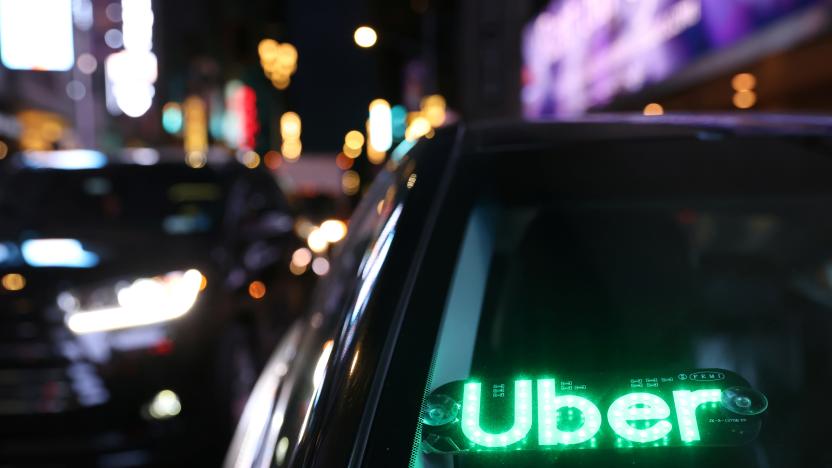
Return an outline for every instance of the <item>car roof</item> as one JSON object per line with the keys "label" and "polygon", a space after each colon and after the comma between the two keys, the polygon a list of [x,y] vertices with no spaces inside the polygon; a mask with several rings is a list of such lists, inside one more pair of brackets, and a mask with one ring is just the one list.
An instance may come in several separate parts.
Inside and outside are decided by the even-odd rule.
{"label": "car roof", "polygon": [[572,141],[647,138],[717,138],[726,136],[795,137],[832,137],[832,116],[752,113],[725,113],[721,114],[668,114],[660,116],[647,116],[632,114],[592,114],[577,118],[552,121],[526,121],[508,120],[484,121],[465,126],[465,152],[488,152],[537,147]]}

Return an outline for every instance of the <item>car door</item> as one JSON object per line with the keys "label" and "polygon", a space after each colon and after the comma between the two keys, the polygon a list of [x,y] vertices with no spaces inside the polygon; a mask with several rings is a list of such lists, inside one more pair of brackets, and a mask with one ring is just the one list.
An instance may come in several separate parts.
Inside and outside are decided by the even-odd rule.
{"label": "car door", "polygon": [[347,463],[353,451],[378,369],[387,353],[389,329],[402,298],[412,264],[419,259],[417,251],[440,179],[436,175],[446,163],[446,156],[454,142],[455,129],[437,133],[435,140],[379,174],[350,221],[348,236],[335,255],[331,272],[319,282],[309,312],[294,325],[275,352],[254,389],[226,459],[226,466],[338,466]]}

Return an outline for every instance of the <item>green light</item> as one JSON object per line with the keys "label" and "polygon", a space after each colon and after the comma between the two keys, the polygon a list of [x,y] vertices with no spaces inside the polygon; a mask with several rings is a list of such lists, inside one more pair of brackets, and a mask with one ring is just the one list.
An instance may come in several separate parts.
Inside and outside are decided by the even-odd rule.
{"label": "green light", "polygon": [[696,417],[696,411],[699,406],[708,403],[715,403],[721,401],[721,390],[717,389],[704,389],[695,391],[683,390],[673,391],[674,402],[679,428],[681,438],[683,442],[692,442],[700,440],[700,436],[698,424]]}
{"label": "green light", "polygon": [[[656,395],[648,393],[630,393],[617,399],[610,405],[607,415],[610,426],[622,439],[637,443],[643,443],[652,442],[664,438],[672,429],[672,425],[666,420],[670,415],[670,409],[667,403]],[[652,421],[660,420],[647,427],[637,428],[630,424],[629,421]]]}
{"label": "green light", "polygon": [[461,424],[463,433],[469,440],[478,445],[491,448],[498,447],[504,447],[518,442],[526,437],[532,426],[532,411],[531,380],[516,380],[514,394],[514,419],[513,426],[505,432],[499,433],[491,433],[482,429],[481,420],[481,383],[465,383],[463,395]]}
{"label": "green light", "polygon": [[[596,405],[585,398],[572,395],[556,397],[555,379],[539,379],[537,384],[538,396],[538,433],[539,444],[543,446],[560,444],[571,445],[583,443],[593,438],[599,431],[601,424],[601,414]],[[557,415],[560,408],[576,408],[583,415],[583,421],[580,426],[568,431],[559,428],[557,422]]]}

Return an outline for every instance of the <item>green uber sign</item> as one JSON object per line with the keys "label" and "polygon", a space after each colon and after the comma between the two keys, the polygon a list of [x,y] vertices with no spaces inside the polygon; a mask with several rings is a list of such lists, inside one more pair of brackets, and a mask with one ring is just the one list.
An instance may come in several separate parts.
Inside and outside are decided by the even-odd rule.
{"label": "green uber sign", "polygon": [[679,372],[613,376],[601,374],[485,381],[478,380],[453,382],[439,387],[429,395],[422,413],[423,451],[445,453],[498,450],[588,449],[693,445],[728,446],[744,444],[754,439],[760,431],[760,416],[768,406],[764,394],[750,388],[747,382],[736,374],[719,368]]}

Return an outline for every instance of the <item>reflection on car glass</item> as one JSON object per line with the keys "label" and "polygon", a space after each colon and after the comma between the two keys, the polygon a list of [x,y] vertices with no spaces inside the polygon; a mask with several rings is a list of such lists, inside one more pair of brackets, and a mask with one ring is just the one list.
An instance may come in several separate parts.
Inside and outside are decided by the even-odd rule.
{"label": "reflection on car glass", "polygon": [[737,374],[723,369],[702,369],[622,374],[596,374],[532,377],[522,376],[506,379],[475,379],[448,383],[434,390],[428,398],[422,412],[422,452],[427,453],[460,453],[486,451],[658,448],[670,446],[739,446],[753,441],[760,432],[762,417],[768,406],[767,398]]}

